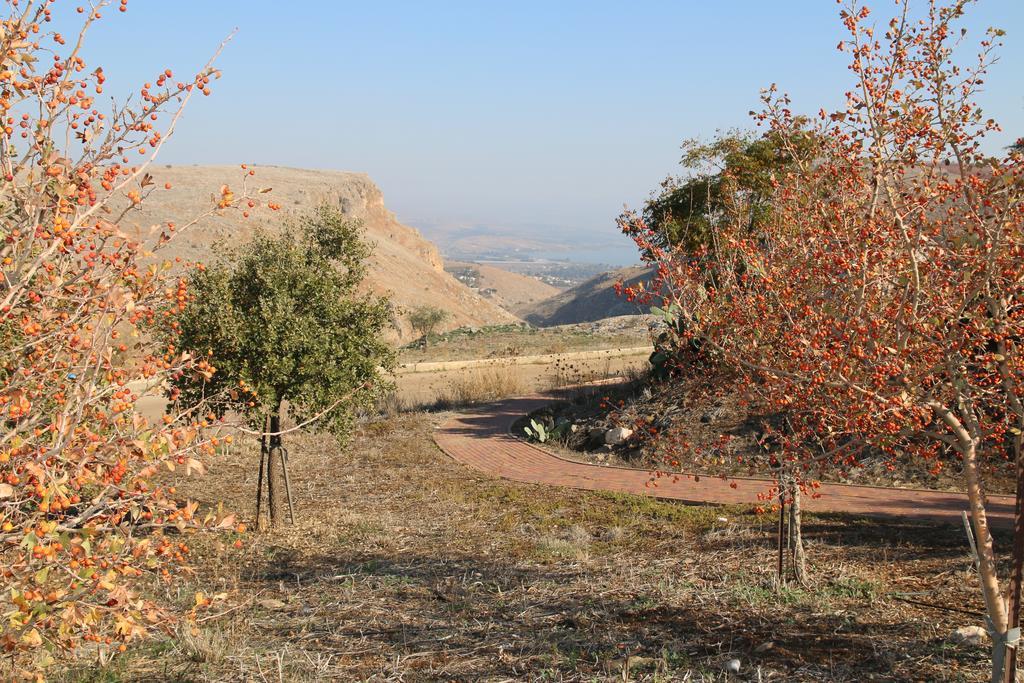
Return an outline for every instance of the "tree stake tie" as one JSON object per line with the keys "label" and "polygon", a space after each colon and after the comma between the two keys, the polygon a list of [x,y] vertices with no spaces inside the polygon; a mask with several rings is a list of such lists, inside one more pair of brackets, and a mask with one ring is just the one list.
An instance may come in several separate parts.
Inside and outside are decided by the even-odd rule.
{"label": "tree stake tie", "polygon": [[975,540],[968,516],[968,511],[963,511],[961,513],[966,535],[970,546],[972,558],[976,571],[980,571],[980,559],[977,550]]}

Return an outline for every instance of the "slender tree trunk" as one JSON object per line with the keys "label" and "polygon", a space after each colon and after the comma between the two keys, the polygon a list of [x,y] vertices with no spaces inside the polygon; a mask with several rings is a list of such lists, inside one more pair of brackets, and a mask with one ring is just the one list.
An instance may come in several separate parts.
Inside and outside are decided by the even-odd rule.
{"label": "slender tree trunk", "polygon": [[963,459],[969,507],[976,540],[979,558],[979,577],[988,615],[997,634],[1005,634],[1007,630],[1007,609],[1000,590],[993,547],[993,541],[989,528],[979,470],[977,443],[957,416],[942,404],[932,403],[928,406],[933,409],[957,438],[958,444],[957,448]]}
{"label": "slender tree trunk", "polygon": [[1008,620],[1006,607],[1001,594],[996,567],[993,546],[993,541],[989,528],[979,473],[976,445],[972,440],[962,452],[966,477],[969,505],[979,553],[979,573],[987,610],[995,630],[1001,634],[1006,632]]}
{"label": "slender tree trunk", "polygon": [[791,497],[789,526],[794,577],[799,586],[806,586],[806,564],[804,548],[802,540],[801,491],[798,483],[795,477],[790,479],[791,489]]}
{"label": "slender tree trunk", "polygon": [[977,449],[978,442],[954,413],[940,404],[930,405],[957,438],[957,448],[963,459],[970,513],[977,545],[979,579],[993,636],[992,665],[991,683],[1003,683],[1005,672],[1006,637],[1009,622],[1007,608],[1000,589],[991,533],[988,525],[984,494],[982,489]]}
{"label": "slender tree trunk", "polygon": [[[1014,457],[1017,478],[1014,525],[1012,564],[1010,582],[1008,628],[1012,629],[1020,627],[1020,616],[1022,581],[1024,577],[1024,453],[1022,447],[1022,434],[1016,434],[1013,440],[1012,452]],[[1007,651],[1003,683],[1015,683],[1018,647],[1009,647]]]}
{"label": "slender tree trunk", "polygon": [[784,565],[786,540],[784,531],[785,517],[785,503],[786,487],[784,475],[780,475],[778,482],[779,490],[779,513],[777,535],[777,584],[776,589],[780,592],[785,584],[785,580]]}
{"label": "slender tree trunk", "polygon": [[280,517],[280,499],[282,492],[282,485],[281,478],[282,474],[281,453],[281,437],[277,433],[281,431],[280,404],[270,416],[269,443],[267,462],[268,506],[270,521],[270,526],[275,527]]}
{"label": "slender tree trunk", "polygon": [[260,457],[256,497],[256,526],[257,530],[261,530],[265,527],[262,514],[263,510],[262,508],[264,484],[265,469],[268,458],[268,447],[266,434],[267,428],[267,420],[263,419],[262,430],[265,433],[261,435],[260,444]]}

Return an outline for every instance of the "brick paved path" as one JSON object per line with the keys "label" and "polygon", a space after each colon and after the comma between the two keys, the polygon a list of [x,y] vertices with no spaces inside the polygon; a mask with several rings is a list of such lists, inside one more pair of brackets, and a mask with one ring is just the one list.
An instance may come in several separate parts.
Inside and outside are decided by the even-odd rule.
{"label": "brick paved path", "polygon": [[[646,495],[692,503],[755,504],[758,496],[772,485],[769,479],[733,478],[727,481],[714,477],[682,477],[675,481],[663,477],[652,486],[650,471],[602,466],[573,462],[511,436],[508,430],[517,419],[551,401],[551,397],[535,396],[506,400],[454,416],[434,433],[437,446],[456,461],[490,475],[522,482]],[[802,507],[810,512],[837,512],[876,517],[892,517],[959,524],[961,511],[968,508],[965,494],[919,489],[904,489],[834,484],[823,484],[816,499],[805,496]],[[990,496],[988,509],[992,526],[1012,527],[1013,501],[1012,496]]]}

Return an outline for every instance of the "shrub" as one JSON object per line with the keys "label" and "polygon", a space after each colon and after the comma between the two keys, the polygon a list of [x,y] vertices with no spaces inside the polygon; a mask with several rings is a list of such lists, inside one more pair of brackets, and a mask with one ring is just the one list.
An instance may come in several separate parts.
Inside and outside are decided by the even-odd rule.
{"label": "shrub", "polygon": [[430,336],[436,329],[441,324],[450,316],[449,312],[432,306],[421,306],[414,309],[409,316],[409,320],[414,329],[419,332],[422,336],[424,348],[428,345]]}

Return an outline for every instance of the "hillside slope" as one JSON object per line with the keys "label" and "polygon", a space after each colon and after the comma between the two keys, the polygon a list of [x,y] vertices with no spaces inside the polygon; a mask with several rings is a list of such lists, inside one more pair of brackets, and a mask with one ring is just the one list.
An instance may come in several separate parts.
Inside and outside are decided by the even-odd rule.
{"label": "hillside slope", "polygon": [[629,302],[615,293],[614,285],[620,281],[630,284],[651,278],[650,268],[636,266],[603,273],[577,286],[561,292],[547,299],[522,309],[519,314],[532,325],[547,326],[587,322],[615,316],[647,313],[648,309]]}
{"label": "hillside slope", "polygon": [[[475,293],[446,272],[437,248],[413,228],[401,224],[385,206],[382,193],[367,175],[359,173],[267,167],[259,167],[253,182],[259,187],[271,187],[272,191],[267,197],[283,207],[277,214],[263,209],[254,211],[251,218],[245,220],[235,212],[205,219],[175,240],[170,253],[186,260],[211,262],[216,259],[217,244],[233,245],[248,239],[256,228],[273,230],[291,215],[306,211],[322,203],[336,206],[348,216],[363,220],[367,239],[374,244],[367,281],[368,288],[376,293],[389,295],[398,306],[393,321],[398,339],[409,339],[413,334],[401,310],[426,305],[446,309],[451,315],[444,327],[473,326],[514,322],[519,319],[495,303]],[[242,173],[238,167],[210,166],[157,166],[151,171],[160,189],[152,193],[139,211],[130,212],[123,223],[147,229],[150,224],[172,220],[182,224],[189,218],[202,213],[212,206],[213,196],[225,182],[237,192]],[[170,182],[171,190],[163,190],[163,184]]]}
{"label": "hillside slope", "polygon": [[491,265],[447,260],[444,268],[461,282],[502,308],[517,315],[529,309],[532,305],[558,294],[561,290],[534,277],[508,271]]}

